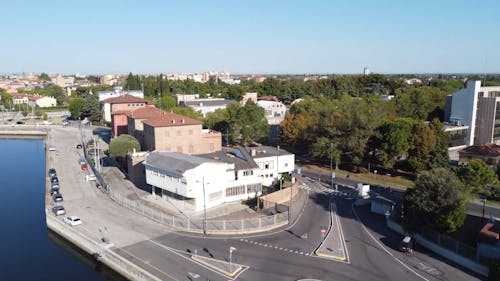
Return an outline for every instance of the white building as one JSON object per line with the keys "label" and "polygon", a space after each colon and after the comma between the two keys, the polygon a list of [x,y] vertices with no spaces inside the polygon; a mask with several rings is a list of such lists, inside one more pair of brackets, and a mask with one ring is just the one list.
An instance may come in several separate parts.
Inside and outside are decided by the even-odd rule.
{"label": "white building", "polygon": [[203,156],[188,155],[175,152],[161,152],[155,151],[148,155],[144,161],[146,182],[153,186],[152,193],[159,196],[163,199],[168,199],[169,197],[184,198],[186,203],[192,205],[193,210],[198,211],[216,206],[226,202],[237,201],[255,197],[261,193],[262,185],[256,172],[258,168],[253,162],[243,158],[241,152],[227,151],[221,153],[232,154],[225,159],[231,158],[235,161],[227,162],[223,161],[214,153]]}
{"label": "white building", "polygon": [[494,143],[498,144],[500,141],[500,114],[496,114],[499,109],[498,104],[500,101],[500,87],[481,87],[481,81],[468,81],[465,88],[457,91],[452,95],[447,97],[445,112],[445,121],[457,126],[468,126],[468,130],[465,145],[479,145],[487,143]]}
{"label": "white building", "polygon": [[36,106],[45,108],[46,107],[53,107],[57,105],[57,101],[54,97],[48,96],[30,96],[28,97],[29,101],[29,105],[32,106]]}
{"label": "white building", "polygon": [[370,71],[368,67],[364,67],[363,74],[366,76],[370,74]]}
{"label": "white building", "polygon": [[295,160],[295,155],[289,152],[278,147],[262,146],[256,147],[248,148],[250,155],[253,159],[259,168],[256,174],[262,179],[262,184],[268,186],[272,185],[275,181],[281,179],[281,174],[286,173],[292,173],[296,167],[294,166]]}
{"label": "white building", "polygon": [[75,77],[73,76],[66,76],[58,75],[56,76],[51,78],[51,81],[56,85],[63,88],[70,87],[74,85],[75,81]]}
{"label": "white building", "polygon": [[225,109],[228,104],[236,101],[222,98],[203,98],[205,99],[200,99],[188,100],[180,103],[181,105],[186,107],[190,107],[194,109],[194,111],[198,111],[202,113],[204,117],[205,117],[207,113],[213,112],[218,109]]}
{"label": "white building", "polygon": [[270,125],[275,125],[280,124],[280,122],[284,119],[287,110],[285,105],[281,102],[279,101],[263,100],[259,100],[258,102],[257,100],[257,105],[265,109],[265,116],[267,120]]}
{"label": "white building", "polygon": [[[139,90],[123,90],[122,87],[115,87],[113,91],[98,91],[97,94],[99,98],[99,102],[101,102],[107,99],[112,98],[118,97],[122,96],[126,94],[136,97],[140,98],[144,98],[144,94],[143,91]],[[111,122],[111,104],[106,102],[102,104],[102,108],[104,119],[105,121],[110,122]]]}

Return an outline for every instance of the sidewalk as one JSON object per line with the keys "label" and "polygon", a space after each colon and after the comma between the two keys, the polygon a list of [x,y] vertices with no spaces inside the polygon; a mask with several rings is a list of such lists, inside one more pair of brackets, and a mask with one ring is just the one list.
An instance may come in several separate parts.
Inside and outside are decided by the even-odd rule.
{"label": "sidewalk", "polygon": [[328,231],[323,241],[315,252],[316,255],[341,261],[348,262],[348,257],[340,222],[338,218],[336,207],[335,203],[331,203],[331,218],[332,226]]}

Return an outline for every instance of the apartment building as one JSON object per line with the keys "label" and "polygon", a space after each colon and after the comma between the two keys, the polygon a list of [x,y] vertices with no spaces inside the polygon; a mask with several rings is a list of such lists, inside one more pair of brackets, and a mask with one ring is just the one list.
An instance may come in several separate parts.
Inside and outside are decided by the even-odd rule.
{"label": "apartment building", "polygon": [[144,148],[150,151],[157,150],[161,151],[176,152],[190,154],[200,154],[220,151],[222,146],[222,140],[221,133],[211,130],[202,129],[202,122],[194,119],[171,112],[166,112],[159,116],[142,121],[144,133]]}
{"label": "apartment building", "polygon": [[[127,115],[133,111],[140,108],[152,108],[155,106],[144,99],[136,97],[131,95],[126,94],[124,95],[107,99],[102,101],[102,104],[108,104],[109,114],[111,115],[112,131],[112,137],[116,137],[120,135],[128,132],[128,124]],[[106,115],[106,112],[103,113]]]}
{"label": "apartment building", "polygon": [[481,81],[468,81],[465,88],[457,91],[446,98],[445,117],[445,121],[457,126],[464,126],[468,127],[467,135],[464,143],[466,146],[479,145],[490,143],[500,144],[500,86],[490,87],[481,86]]}
{"label": "apartment building", "polygon": [[131,112],[127,115],[127,122],[128,134],[135,137],[140,143],[142,149],[145,149],[144,136],[144,128],[143,121],[153,118],[158,117],[165,113],[164,111],[155,107],[148,107],[146,108],[140,108],[135,110]]}

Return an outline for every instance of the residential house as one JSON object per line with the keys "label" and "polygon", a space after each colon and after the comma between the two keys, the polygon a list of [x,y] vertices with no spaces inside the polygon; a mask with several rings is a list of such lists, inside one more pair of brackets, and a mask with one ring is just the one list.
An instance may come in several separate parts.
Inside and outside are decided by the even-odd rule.
{"label": "residential house", "polygon": [[27,104],[29,101],[28,96],[23,94],[13,94],[12,97],[12,101],[14,105],[25,104]]}
{"label": "residential house", "polygon": [[135,137],[139,142],[141,144],[141,148],[145,149],[144,136],[144,130],[143,121],[152,118],[156,117],[160,117],[164,112],[164,111],[155,107],[146,107],[144,108],[140,108],[135,110],[131,112],[127,115],[127,122],[128,134]]}
{"label": "residential house", "polygon": [[222,144],[222,140],[221,133],[211,130],[202,129],[202,122],[188,117],[171,112],[166,112],[161,115],[143,121],[144,139],[145,149],[151,151],[155,150],[184,153],[189,154],[200,154],[213,152],[221,150]]}
{"label": "residential house", "polygon": [[104,120],[108,122],[111,122],[111,104],[105,101],[111,98],[114,98],[119,97],[124,95],[128,95],[143,99],[144,95],[143,91],[129,90],[123,90],[122,87],[115,87],[114,90],[110,91],[98,91],[97,94],[101,103],[101,108],[103,112]]}
{"label": "residential house", "polygon": [[272,185],[275,182],[280,179],[280,175],[284,173],[292,173],[296,167],[294,166],[295,160],[295,155],[287,151],[282,149],[278,145],[277,147],[263,146],[257,147],[251,147],[247,149],[251,156],[255,162],[259,167],[257,174],[262,180],[262,184],[268,186]]}
{"label": "residential house", "polygon": [[116,137],[120,135],[128,132],[128,127],[127,115],[133,111],[140,108],[152,108],[155,106],[144,99],[136,97],[131,95],[126,94],[124,95],[107,99],[102,101],[103,104],[109,104],[109,108],[111,116],[112,130],[112,137]]}
{"label": "residential house", "polygon": [[34,106],[36,106],[44,108],[49,107],[53,107],[57,105],[57,100],[53,97],[49,96],[31,95],[32,96],[28,96],[28,104],[33,107]]}

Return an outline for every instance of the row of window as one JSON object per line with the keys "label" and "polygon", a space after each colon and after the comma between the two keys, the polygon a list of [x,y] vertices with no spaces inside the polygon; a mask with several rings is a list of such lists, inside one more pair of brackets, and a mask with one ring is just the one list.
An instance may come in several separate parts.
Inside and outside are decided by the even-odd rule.
{"label": "row of window", "polygon": [[[170,137],[170,130],[166,130],[164,133],[165,138],[166,137]],[[177,136],[182,136],[183,134],[182,135],[182,130],[177,130],[176,133]],[[189,129],[187,133],[187,135],[193,135],[193,130],[191,129]]]}
{"label": "row of window", "polygon": [[131,103],[133,104],[128,104],[128,107],[145,106],[143,105],[145,104],[139,103]]}

